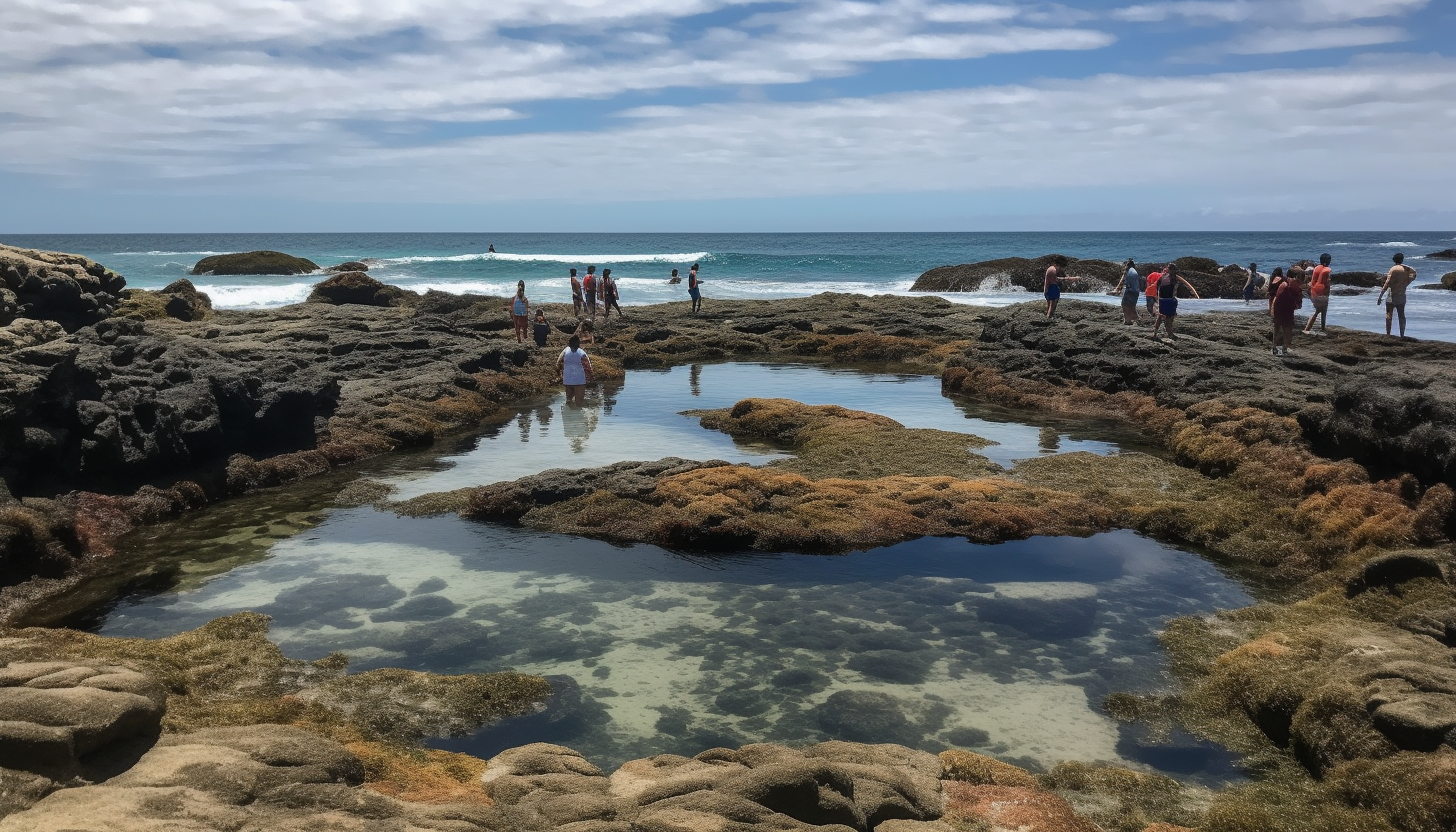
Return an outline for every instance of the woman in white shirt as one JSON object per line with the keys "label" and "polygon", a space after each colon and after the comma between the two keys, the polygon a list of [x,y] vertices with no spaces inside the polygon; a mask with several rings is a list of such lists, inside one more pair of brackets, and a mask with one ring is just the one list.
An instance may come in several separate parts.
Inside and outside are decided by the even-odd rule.
{"label": "woman in white shirt", "polygon": [[584,389],[591,376],[591,365],[587,354],[580,347],[580,339],[573,334],[569,339],[567,348],[563,350],[558,360],[558,374],[561,378],[565,387],[567,404],[582,405],[584,396]]}

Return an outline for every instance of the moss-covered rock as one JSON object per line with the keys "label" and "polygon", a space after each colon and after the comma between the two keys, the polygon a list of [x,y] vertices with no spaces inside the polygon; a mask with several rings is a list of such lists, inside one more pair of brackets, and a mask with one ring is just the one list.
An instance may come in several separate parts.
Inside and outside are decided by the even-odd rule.
{"label": "moss-covered rock", "polygon": [[215,255],[206,257],[197,262],[191,270],[192,275],[290,275],[305,274],[317,271],[319,267],[312,261],[275,251],[262,250],[250,252]]}
{"label": "moss-covered rock", "polygon": [[344,272],[333,276],[315,285],[307,300],[311,303],[352,304],[387,307],[412,305],[420,299],[418,294],[401,288],[383,283],[362,272]]}

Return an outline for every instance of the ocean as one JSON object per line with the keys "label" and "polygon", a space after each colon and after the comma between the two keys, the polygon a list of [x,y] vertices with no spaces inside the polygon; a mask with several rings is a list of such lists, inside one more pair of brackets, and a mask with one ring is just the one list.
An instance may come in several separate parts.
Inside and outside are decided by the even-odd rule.
{"label": "ocean", "polygon": [[[1205,256],[1224,264],[1257,262],[1262,272],[1330,252],[1335,271],[1387,271],[1393,253],[1401,250],[1418,274],[1416,286],[1438,283],[1442,275],[1456,270],[1456,261],[1424,260],[1423,254],[1456,247],[1456,231],[1439,232],[995,233],[595,234],[381,233],[11,235],[0,240],[9,245],[81,253],[126,276],[129,286],[156,289],[186,275],[198,260],[211,254],[270,249],[307,258],[324,267],[351,260],[367,260],[373,277],[420,292],[428,289],[510,295],[517,281],[525,279],[532,302],[569,302],[568,268],[612,268],[624,306],[686,300],[686,285],[668,285],[669,272],[699,263],[706,304],[717,298],[785,298],[830,291],[869,294],[907,294],[916,277],[932,267],[1012,256],[1034,257],[1055,251],[1079,258],[1160,262],[1183,256]],[[191,277],[219,308],[262,309],[302,301],[320,276]],[[1407,309],[1411,337],[1456,341],[1456,292],[1412,290]],[[1329,323],[1369,331],[1384,332],[1383,309],[1374,303],[1376,289],[1359,295],[1332,298]],[[944,294],[956,303],[995,307],[1035,299],[1037,295],[1016,289]],[[1241,300],[1184,301],[1187,312],[1245,309]]]}

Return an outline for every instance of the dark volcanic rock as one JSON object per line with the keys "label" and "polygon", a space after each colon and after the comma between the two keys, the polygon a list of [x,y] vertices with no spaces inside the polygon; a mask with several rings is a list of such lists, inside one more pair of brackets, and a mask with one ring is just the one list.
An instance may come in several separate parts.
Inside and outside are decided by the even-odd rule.
{"label": "dark volcanic rock", "polygon": [[0,326],[5,326],[20,318],[55,321],[69,332],[105,319],[115,311],[125,284],[125,279],[92,260],[76,255],[16,248],[0,245]]}
{"label": "dark volcanic rock", "polygon": [[209,296],[197,289],[191,281],[184,278],[175,281],[162,289],[160,293],[166,298],[165,311],[168,316],[183,321],[198,321],[210,316],[212,312],[212,304]]}
{"label": "dark volcanic rock", "polygon": [[368,271],[368,265],[360,261],[350,261],[329,267],[324,270],[331,273],[354,272],[364,272]]}
{"label": "dark volcanic rock", "polygon": [[1009,376],[1030,380],[1067,379],[1110,394],[1126,390],[1153,395],[1164,404],[1183,408],[1214,398],[1232,405],[1248,405],[1295,418],[1318,453],[1332,459],[1353,458],[1383,477],[1410,472],[1424,483],[1456,483],[1456,389],[1447,381],[1456,371],[1456,344],[1376,339],[1367,334],[1333,329],[1323,338],[1301,340],[1290,358],[1280,361],[1269,355],[1268,317],[1261,312],[1179,316],[1177,352],[1150,342],[1139,329],[1125,327],[1101,305],[1066,303],[1048,326],[1037,303],[986,311],[975,360]]}
{"label": "dark volcanic rock", "polygon": [[418,294],[395,286],[385,284],[360,271],[340,273],[316,285],[307,300],[311,303],[352,304],[389,307],[409,305],[419,299]]}
{"label": "dark volcanic rock", "polygon": [[1377,288],[1384,284],[1385,275],[1380,273],[1363,271],[1356,271],[1352,272],[1336,272],[1331,275],[1331,284],[1337,286],[1352,286],[1364,288]]}
{"label": "dark volcanic rock", "polygon": [[[985,288],[1017,287],[1039,294],[1043,291],[1044,273],[1056,255],[1046,255],[1033,259],[1013,257],[956,266],[937,267],[922,274],[911,288],[915,291],[975,291]],[[1174,261],[1183,277],[1196,288],[1202,297],[1241,298],[1247,272],[1237,265],[1221,266],[1213,259],[1198,257],[1182,257]],[[1067,258],[1068,264],[1064,270],[1067,276],[1087,279],[1063,282],[1063,291],[1072,293],[1108,291],[1117,285],[1125,271],[1122,264],[1103,260]],[[1144,276],[1165,265],[1167,260],[1137,264],[1138,269]],[[1180,297],[1187,296],[1186,290],[1180,289]]]}
{"label": "dark volcanic rock", "polygon": [[1456,248],[1429,253],[1424,255],[1424,259],[1443,260],[1456,260]]}
{"label": "dark volcanic rock", "polygon": [[[1045,255],[1034,259],[1014,257],[953,266],[943,266],[931,269],[920,276],[912,287],[912,291],[976,291],[989,284],[988,288],[1002,288],[1013,286],[1040,294],[1043,290],[1044,274],[1056,255]],[[1121,265],[1104,260],[1067,258],[1068,262],[1065,272],[1070,277],[1089,277],[1095,279],[1064,282],[1064,290],[1070,292],[1105,290],[1116,286],[1124,271]]]}
{"label": "dark volcanic rock", "polygon": [[1440,283],[1441,287],[1448,290],[1456,290],[1456,272],[1451,272],[1442,276]]}
{"label": "dark volcanic rock", "polygon": [[318,270],[318,266],[311,261],[279,252],[259,251],[209,256],[202,259],[192,268],[191,275],[293,275],[310,273]]}

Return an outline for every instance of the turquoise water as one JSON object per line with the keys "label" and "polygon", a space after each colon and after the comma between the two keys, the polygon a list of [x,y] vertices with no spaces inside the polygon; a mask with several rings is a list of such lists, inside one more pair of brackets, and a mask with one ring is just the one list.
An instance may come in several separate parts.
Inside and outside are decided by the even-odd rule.
{"label": "turquoise water", "polygon": [[[320,523],[269,545],[266,556],[221,574],[127,597],[99,618],[98,631],[115,636],[163,636],[245,608],[274,616],[273,636],[289,655],[312,659],[340,649],[352,656],[354,669],[394,666],[445,672],[515,669],[549,676],[557,693],[544,713],[439,744],[483,756],[532,740],[567,743],[603,766],[654,753],[694,754],[708,747],[760,741],[806,742],[835,737],[926,748],[969,747],[1043,767],[1065,759],[1116,761],[1209,782],[1232,776],[1228,754],[1181,734],[1161,743],[1104,715],[1099,704],[1114,690],[1157,691],[1171,684],[1156,634],[1170,617],[1246,605],[1252,599],[1238,583],[1198,556],[1122,531],[1081,538],[1038,538],[989,546],[953,539],[926,539],[840,556],[753,553],[708,557],[645,545],[623,546],[446,516],[410,519],[377,507],[325,509]],[[782,449],[738,444],[679,412],[725,404],[762,391],[874,410],[910,425],[973,432],[1001,442],[990,450],[1001,462],[1073,449],[1102,453],[1128,452],[1124,437],[1093,424],[1024,424],[965,409],[941,396],[935,378],[791,366],[724,364],[629,373],[620,389],[592,392],[573,429],[558,398],[522,406],[517,418],[431,465],[401,459],[370,472],[405,497],[544,470],[673,455],[761,462],[783,454]],[[186,552],[207,552],[239,531],[203,519],[188,523]],[[152,536],[178,550],[163,527]]]}
{"label": "turquoise water", "polygon": [[[124,274],[133,285],[155,289],[187,274],[193,264],[208,254],[264,249],[282,250],[326,265],[366,258],[377,278],[411,288],[512,295],[517,280],[526,280],[531,300],[569,302],[567,268],[612,267],[625,305],[686,299],[686,286],[666,284],[669,270],[701,263],[705,298],[780,298],[824,292],[906,293],[916,277],[931,267],[1011,256],[1032,257],[1051,252],[1116,260],[1165,261],[1182,256],[1207,256],[1224,264],[1258,262],[1263,270],[1329,252],[1336,270],[1387,271],[1393,251],[1403,251],[1419,274],[1418,285],[1432,283],[1456,267],[1456,261],[1423,261],[1421,254],[1456,247],[1456,232],[1090,233],[624,234],[403,234],[15,235],[0,239],[3,243],[86,254]],[[192,278],[223,308],[264,308],[303,300],[318,276],[239,278]],[[1456,292],[1412,292],[1410,335],[1456,341]],[[1383,315],[1372,294],[1332,300],[1330,322],[1359,329],[1383,331]],[[1000,306],[1033,297],[1024,291],[991,290],[947,295],[956,302]],[[1240,301],[1189,301],[1191,310],[1244,308]]]}

